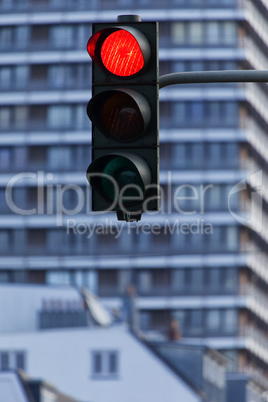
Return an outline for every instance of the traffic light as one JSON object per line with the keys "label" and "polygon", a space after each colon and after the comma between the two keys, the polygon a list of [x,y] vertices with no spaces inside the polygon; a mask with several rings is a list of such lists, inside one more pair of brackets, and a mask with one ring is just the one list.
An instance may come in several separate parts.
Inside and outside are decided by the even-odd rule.
{"label": "traffic light", "polygon": [[133,221],[141,219],[142,211],[159,211],[159,98],[158,47],[158,22],[141,22],[139,16],[119,16],[116,23],[99,23],[93,24],[93,34],[87,43],[87,50],[92,59],[92,97],[87,106],[87,113],[92,122],[92,162],[87,170],[87,178],[92,187],[92,211],[116,211],[119,220]]}

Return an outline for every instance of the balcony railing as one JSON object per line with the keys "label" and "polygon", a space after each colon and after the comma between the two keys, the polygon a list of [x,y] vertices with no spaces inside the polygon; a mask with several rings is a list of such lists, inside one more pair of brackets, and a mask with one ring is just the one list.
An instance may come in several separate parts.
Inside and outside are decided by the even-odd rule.
{"label": "balcony railing", "polygon": [[[268,30],[267,21],[264,15],[258,9],[254,3],[254,1],[245,0],[241,1],[241,0],[239,2],[240,7],[244,9],[247,13],[246,14],[248,23],[252,26],[253,30],[257,33],[264,43],[268,46]],[[267,8],[267,0],[260,0],[266,8]]]}
{"label": "balcony railing", "polygon": [[0,124],[0,136],[2,132],[3,133],[12,132],[17,133],[33,131],[34,132],[40,132],[41,136],[45,132],[61,132],[73,130],[79,131],[80,130],[90,130],[90,122],[86,120],[86,118],[84,122],[80,122],[78,127],[77,123],[73,120],[68,123],[64,122],[57,124],[51,123],[45,120],[40,119],[35,121],[34,120],[30,120],[23,122],[17,123],[10,123],[9,125],[1,126]]}
{"label": "balcony railing", "polygon": [[264,319],[267,324],[268,322],[268,297],[264,292],[259,290],[256,286],[250,283],[249,283],[242,285],[240,288],[240,295],[245,296],[251,297],[252,298],[254,302],[252,304],[248,304],[250,309],[254,309],[255,313],[263,319]]}
{"label": "balcony railing", "polygon": [[[144,255],[144,247],[141,245],[131,246],[130,242],[123,243],[120,239],[115,239],[108,236],[93,234],[90,239],[85,236],[90,234],[85,232],[84,236],[77,234],[78,241],[69,228],[69,235],[68,236],[66,228],[66,237],[60,237],[55,240],[53,245],[49,246],[45,244],[25,245],[16,243],[12,246],[4,246],[0,243],[0,257],[12,257],[17,256],[21,257],[25,256],[30,257],[38,256],[45,259],[48,256],[79,256],[85,258],[90,255],[100,256],[100,255],[118,255],[118,253],[122,255],[132,256]],[[170,243],[166,243],[160,248],[159,246],[155,247],[153,243],[149,245],[150,255],[184,255],[186,254],[195,255],[211,253],[216,254],[228,253],[228,247],[224,244],[216,244],[208,250],[203,247],[201,243],[199,247],[192,247],[191,245],[180,247],[174,245]],[[66,218],[75,220],[75,216],[68,215]],[[19,223],[21,225],[20,216]],[[56,226],[56,218],[55,223]]]}
{"label": "balcony railing", "polygon": [[268,389],[268,379],[263,373],[261,369],[257,369],[257,368],[247,365],[242,368],[240,368],[239,372],[244,373],[250,375],[257,383],[261,383],[259,384],[266,389]]}
{"label": "balcony railing", "polygon": [[7,92],[9,95],[11,92],[32,91],[47,91],[51,90],[55,91],[62,90],[77,90],[82,89],[80,90],[90,89],[90,84],[89,86],[90,79],[89,75],[84,77],[82,79],[73,77],[72,81],[64,80],[51,80],[47,78],[38,81],[36,80],[26,80],[22,82],[0,82],[0,92]]}
{"label": "balcony railing", "polygon": [[261,51],[260,49],[252,39],[253,38],[247,37],[243,37],[245,38],[240,38],[239,43],[241,49],[242,47],[245,51],[246,60],[256,69],[259,70],[267,70],[268,68],[268,58],[265,52]]}
{"label": "balcony railing", "polygon": [[268,283],[268,277],[267,262],[268,256],[266,253],[258,251],[259,252],[253,252],[248,254],[247,259],[247,263],[250,268],[267,283]]}
{"label": "balcony railing", "polygon": [[[0,8],[0,12],[30,12],[53,11],[63,10],[66,11],[91,11],[109,9],[119,10],[132,8],[145,9],[151,8],[166,9],[171,7],[176,8],[196,8],[196,0],[166,0],[164,3],[163,0],[91,0],[90,2],[87,0],[25,0],[18,3],[18,4],[11,2],[2,2]],[[202,0],[198,6],[198,8],[237,8],[237,0]]]}
{"label": "balcony railing", "polygon": [[254,354],[259,358],[267,363],[268,363],[268,340],[267,336],[265,336],[263,332],[262,332],[258,329],[249,325],[241,327],[240,328],[240,334],[239,332],[240,337],[241,337],[245,338],[247,342],[246,344],[246,348],[250,350],[250,352]]}
{"label": "balcony railing", "polygon": [[39,313],[39,325],[40,329],[63,328],[84,327],[88,326],[87,315],[86,311],[73,311],[45,312],[43,311]]}
{"label": "balcony railing", "polygon": [[245,127],[247,130],[247,138],[249,142],[256,151],[262,156],[264,160],[268,163],[268,138],[267,134],[264,129],[263,129],[258,125],[254,119],[250,118],[248,118],[245,122]]}

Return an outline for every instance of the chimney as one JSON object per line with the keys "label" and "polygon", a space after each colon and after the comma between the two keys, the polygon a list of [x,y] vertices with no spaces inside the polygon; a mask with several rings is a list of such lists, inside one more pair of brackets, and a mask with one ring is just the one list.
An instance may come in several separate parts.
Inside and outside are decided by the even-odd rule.
{"label": "chimney", "polygon": [[129,327],[132,332],[137,333],[138,331],[138,313],[136,304],[137,296],[136,291],[134,285],[130,284],[129,283],[126,290],[126,294],[123,299],[123,321],[127,323]]}

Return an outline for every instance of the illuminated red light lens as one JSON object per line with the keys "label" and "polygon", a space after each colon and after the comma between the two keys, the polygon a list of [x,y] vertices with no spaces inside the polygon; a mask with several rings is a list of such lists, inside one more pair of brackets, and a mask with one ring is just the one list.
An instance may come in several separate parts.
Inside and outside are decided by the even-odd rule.
{"label": "illuminated red light lens", "polygon": [[101,58],[103,63],[107,70],[114,74],[118,76],[124,77],[131,76],[139,72],[144,66],[144,59],[143,54],[137,41],[134,36],[125,30],[118,30],[111,34],[105,39],[101,48]]}

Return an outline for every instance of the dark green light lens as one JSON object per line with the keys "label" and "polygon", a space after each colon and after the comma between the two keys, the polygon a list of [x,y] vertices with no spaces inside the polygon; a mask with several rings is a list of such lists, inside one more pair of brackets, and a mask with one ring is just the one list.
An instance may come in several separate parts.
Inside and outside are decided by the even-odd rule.
{"label": "dark green light lens", "polygon": [[[140,175],[134,164],[128,159],[120,156],[115,156],[107,163],[103,171],[107,175],[113,177],[117,185],[118,193],[122,191],[124,197],[140,197],[141,193],[144,194],[144,185]],[[104,176],[101,180],[102,188],[104,193],[109,199],[113,201],[116,195],[115,185],[109,178]],[[132,202],[131,200],[125,201],[128,205]],[[124,190],[125,186],[129,186],[129,187]]]}

